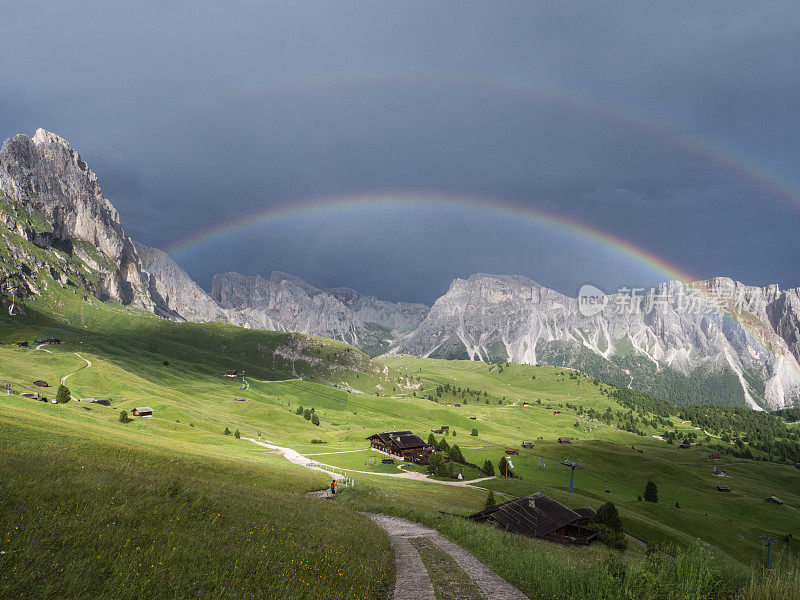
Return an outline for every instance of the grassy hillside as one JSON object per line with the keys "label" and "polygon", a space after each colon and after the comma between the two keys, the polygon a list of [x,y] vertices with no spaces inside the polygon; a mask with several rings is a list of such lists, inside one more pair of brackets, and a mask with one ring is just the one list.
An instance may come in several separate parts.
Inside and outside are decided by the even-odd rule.
{"label": "grassy hillside", "polygon": [[[624,556],[603,547],[557,548],[442,515],[440,511],[466,515],[482,507],[489,489],[516,496],[542,490],[571,506],[598,505],[612,499],[620,509],[626,531],[652,546],[674,545],[688,552],[684,568],[711,568],[709,579],[684,596],[709,597],[708,581],[725,577],[735,590],[747,585],[747,569],[764,556],[757,537],[766,530],[782,538],[775,555],[790,564],[797,550],[800,471],[788,465],[727,458],[717,465],[731,476],[723,480],[712,476],[707,447],[721,442],[700,432],[696,446],[684,451],[655,437],[666,428],[698,433],[693,424],[625,406],[612,396],[614,389],[578,372],[550,367],[502,365],[389,356],[374,360],[342,343],[310,336],[246,330],[219,324],[172,323],[138,311],[85,299],[70,287],[42,279],[42,296],[26,300],[21,315],[0,314],[0,380],[13,383],[12,394],[0,398],[0,436],[8,453],[0,496],[4,584],[18,596],[23,581],[35,580],[34,591],[43,597],[188,597],[200,590],[209,597],[377,597],[393,578],[387,538],[357,511],[370,510],[409,516],[439,528],[533,596],[552,595],[559,580],[564,598],[600,597],[613,587],[613,563],[642,578],[656,577],[642,549],[633,543]],[[386,477],[401,472],[397,465],[383,465],[364,439],[376,431],[408,428],[424,437],[443,424],[450,426],[449,444],[458,444],[469,463],[498,462],[509,446],[521,450],[512,460],[519,479],[498,478],[480,482],[480,489]],[[348,470],[357,482],[332,505],[306,500],[302,493],[325,485],[326,476],[295,467],[265,448],[224,433],[225,429],[296,449],[322,464]],[[110,400],[110,406],[77,402],[55,405],[18,396],[22,392],[41,392],[52,398],[59,380],[70,373],[67,383],[74,397]],[[687,572],[676,567],[650,588],[635,587],[638,597],[664,597]],[[587,469],[576,474],[575,495],[568,494],[568,470],[558,463],[566,455],[583,459]],[[12,347],[8,342],[58,336],[66,343],[41,349]],[[508,561],[509,551],[529,562],[544,553],[556,557],[536,564],[553,579],[534,578],[523,560]],[[120,411],[143,405],[154,407],[154,417],[119,422]],[[648,479],[659,484],[658,504],[637,501]],[[221,376],[228,369],[246,370],[250,388],[242,391],[240,380]],[[319,426],[295,413],[300,406],[317,414]],[[774,494],[785,500],[782,507],[766,503],[763,497]],[[536,450],[520,449],[522,439],[536,442]],[[574,438],[570,447],[557,444],[559,435]],[[46,379],[53,388],[33,387],[36,379]],[[716,492],[717,483],[729,484],[733,492]],[[190,559],[206,566],[197,577]],[[466,479],[482,474],[465,466]],[[565,584],[580,572],[585,576],[574,585]]]}

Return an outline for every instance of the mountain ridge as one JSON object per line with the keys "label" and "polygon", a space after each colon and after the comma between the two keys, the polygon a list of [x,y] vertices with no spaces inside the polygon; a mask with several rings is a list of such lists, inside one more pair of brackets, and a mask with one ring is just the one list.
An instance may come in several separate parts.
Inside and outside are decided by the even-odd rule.
{"label": "mountain ridge", "polygon": [[[179,321],[220,321],[244,327],[314,334],[347,342],[370,354],[402,353],[441,358],[556,365],[577,368],[608,381],[646,391],[680,404],[712,401],[761,408],[780,408],[800,403],[800,287],[782,290],[776,285],[748,286],[723,276],[689,284],[670,280],[635,295],[614,293],[603,297],[603,307],[593,315],[582,314],[577,300],[523,276],[477,273],[465,279],[456,278],[431,307],[422,304],[381,300],[346,287],[325,289],[278,270],[267,277],[230,272],[215,275],[208,294],[168,254],[135,242],[124,232],[116,209],[102,193],[96,176],[65,139],[39,128],[33,137],[18,135],[4,142],[0,151],[0,252],[0,287],[18,296],[39,294],[36,274],[44,270],[61,284]],[[699,308],[696,312],[686,310],[685,301]],[[618,313],[622,305],[631,310],[629,314]]]}

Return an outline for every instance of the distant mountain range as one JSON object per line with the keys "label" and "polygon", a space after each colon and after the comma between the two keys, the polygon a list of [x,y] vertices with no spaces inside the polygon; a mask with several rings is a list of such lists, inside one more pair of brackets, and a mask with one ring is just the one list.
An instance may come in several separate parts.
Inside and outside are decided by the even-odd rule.
{"label": "distant mountain range", "polygon": [[[21,297],[40,294],[38,279],[43,272],[59,284],[86,290],[101,299],[138,307],[173,320],[226,322],[245,327],[308,333],[343,340],[372,355],[391,352],[439,358],[554,365],[580,369],[612,383],[646,391],[679,404],[713,402],[773,409],[800,404],[800,288],[781,290],[776,286],[754,287],[720,277],[690,285],[671,280],[633,297],[628,294],[605,295],[592,310],[582,310],[578,301],[519,276],[478,274],[453,281],[448,291],[430,307],[420,304],[384,301],[348,288],[321,288],[279,271],[267,278],[230,273],[215,275],[210,294],[203,290],[166,253],[134,242],[124,233],[113,205],[103,196],[94,173],[65,140],[40,128],[32,138],[20,134],[6,141],[0,151],[0,291]],[[16,242],[19,238],[32,243],[41,253]]]}

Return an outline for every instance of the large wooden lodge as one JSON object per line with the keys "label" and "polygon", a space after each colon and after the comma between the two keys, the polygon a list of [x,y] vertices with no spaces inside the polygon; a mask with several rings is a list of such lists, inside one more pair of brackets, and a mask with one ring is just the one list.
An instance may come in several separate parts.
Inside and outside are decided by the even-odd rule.
{"label": "large wooden lodge", "polygon": [[425,441],[417,435],[409,431],[398,431],[394,432],[387,432],[377,433],[367,438],[370,442],[372,448],[395,456],[399,456],[407,460],[411,460],[418,459],[425,455],[429,447]]}

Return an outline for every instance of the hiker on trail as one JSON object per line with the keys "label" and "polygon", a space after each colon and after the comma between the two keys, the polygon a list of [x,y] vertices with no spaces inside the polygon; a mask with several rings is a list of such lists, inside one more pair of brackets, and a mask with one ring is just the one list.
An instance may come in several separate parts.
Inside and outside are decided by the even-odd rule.
{"label": "hiker on trail", "polygon": [[332,498],[336,498],[335,497],[336,489],[335,491],[336,484],[336,480],[332,478],[330,486],[331,496]]}

